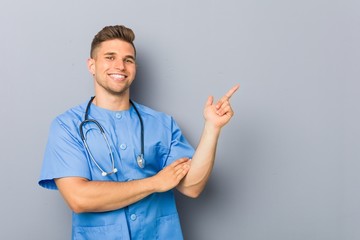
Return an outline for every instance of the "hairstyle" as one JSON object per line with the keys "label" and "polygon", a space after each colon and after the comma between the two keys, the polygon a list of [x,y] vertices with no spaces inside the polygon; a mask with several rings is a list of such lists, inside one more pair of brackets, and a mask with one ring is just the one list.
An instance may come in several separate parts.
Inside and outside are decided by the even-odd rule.
{"label": "hairstyle", "polygon": [[134,33],[131,29],[126,27],[122,25],[116,25],[114,26],[107,26],[105,27],[99,32],[95,35],[91,45],[90,57],[93,58],[94,52],[95,49],[103,42],[109,40],[117,39],[122,40],[131,44],[133,46],[136,56],[136,49],[133,42],[135,38],[135,34]]}

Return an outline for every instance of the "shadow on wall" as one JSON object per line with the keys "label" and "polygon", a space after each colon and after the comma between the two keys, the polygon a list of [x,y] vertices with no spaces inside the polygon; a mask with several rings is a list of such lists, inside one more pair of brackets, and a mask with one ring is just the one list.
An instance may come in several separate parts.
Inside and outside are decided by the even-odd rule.
{"label": "shadow on wall", "polygon": [[[209,222],[214,222],[217,227],[222,228],[218,223],[219,217],[229,215],[231,214],[233,204],[230,195],[234,193],[229,191],[231,188],[225,187],[225,183],[231,182],[231,179],[235,178],[231,172],[221,167],[217,167],[215,168],[204,191],[198,199],[192,199],[184,196],[175,190],[176,201],[183,231],[184,237],[186,239],[204,239],[204,235],[206,237],[205,228],[210,225],[202,220],[209,218],[213,219]],[[137,63],[137,76],[131,87],[131,98],[135,101],[157,110],[157,106],[162,105],[158,101],[166,101],[159,91],[161,82],[162,80],[157,78],[156,72],[160,69],[152,65],[151,57],[146,54],[143,49],[139,51],[143,54],[138,56]],[[222,159],[225,158],[219,151],[218,158]],[[186,131],[182,128],[183,133],[187,136]],[[195,147],[193,142],[189,141]]]}
{"label": "shadow on wall", "polygon": [[[175,192],[176,200],[184,237],[184,239],[204,239],[204,236],[208,236],[205,228],[210,225],[204,223],[203,219],[208,219],[207,223],[211,222],[220,223],[222,216],[228,215],[224,212],[228,211],[231,204],[229,198],[229,191],[220,183],[219,178],[223,173],[219,173],[219,170],[214,170],[202,194],[196,199],[189,198],[176,191]],[[217,226],[218,224],[213,225]]]}
{"label": "shadow on wall", "polygon": [[[156,93],[156,87],[155,74],[150,70],[154,68],[152,68],[150,58],[146,58],[146,54],[142,54],[137,56],[137,70],[136,77],[130,88],[131,94],[131,99],[141,104],[151,107],[152,100],[152,96]],[[143,52],[144,48],[137,51]]]}
{"label": "shadow on wall", "polygon": [[[158,83],[155,78],[155,74],[152,70],[151,61],[148,60],[151,58],[146,58],[146,54],[138,55],[137,62],[137,72],[135,81],[131,84],[131,99],[139,103],[149,107],[152,107],[157,104],[155,103],[154,94],[158,94],[156,84]],[[212,190],[215,186],[214,187],[210,180],[206,189],[203,193],[199,199],[191,199],[175,191],[177,202],[178,210],[180,214],[185,239],[202,239],[197,236],[197,234],[192,223],[194,214],[200,214],[204,211],[210,211],[210,205],[206,204],[203,204],[201,199],[212,199],[209,201],[216,201]],[[139,52],[143,52],[144,48]]]}

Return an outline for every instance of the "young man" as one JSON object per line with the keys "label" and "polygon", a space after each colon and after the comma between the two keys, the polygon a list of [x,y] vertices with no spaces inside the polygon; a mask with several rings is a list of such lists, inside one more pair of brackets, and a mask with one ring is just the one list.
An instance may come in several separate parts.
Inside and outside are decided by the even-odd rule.
{"label": "young man", "polygon": [[135,37],[132,30],[123,26],[109,26],[102,29],[93,39],[88,68],[94,79],[95,97],[88,102],[71,109],[56,118],[51,126],[39,184],[45,188],[58,189],[73,212],[72,239],[165,239],[183,239],[172,188],[177,188],[182,194],[195,198],[202,192],[213,168],[216,147],[221,129],[229,121],[233,114],[229,100],[239,86],[235,86],[214,105],[212,96],[208,98],[204,110],[205,123],[200,141],[195,151],[189,144],[172,117],[131,101],[129,88],[135,78],[136,72],[136,51],[133,42]]}

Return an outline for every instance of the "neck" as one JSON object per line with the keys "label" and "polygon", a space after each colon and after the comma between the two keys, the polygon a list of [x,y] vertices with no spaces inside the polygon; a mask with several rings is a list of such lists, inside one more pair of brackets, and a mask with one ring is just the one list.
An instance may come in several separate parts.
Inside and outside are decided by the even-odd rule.
{"label": "neck", "polygon": [[129,97],[122,97],[116,96],[103,98],[103,97],[96,95],[92,103],[99,107],[114,111],[119,111],[128,110],[130,107]]}

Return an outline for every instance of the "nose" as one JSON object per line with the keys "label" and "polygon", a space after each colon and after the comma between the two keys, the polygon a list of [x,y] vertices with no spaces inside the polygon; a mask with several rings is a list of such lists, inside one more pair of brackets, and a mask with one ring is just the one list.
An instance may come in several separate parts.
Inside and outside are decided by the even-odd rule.
{"label": "nose", "polygon": [[115,62],[115,66],[113,66],[117,69],[121,70],[125,70],[125,64],[123,60],[119,60]]}

